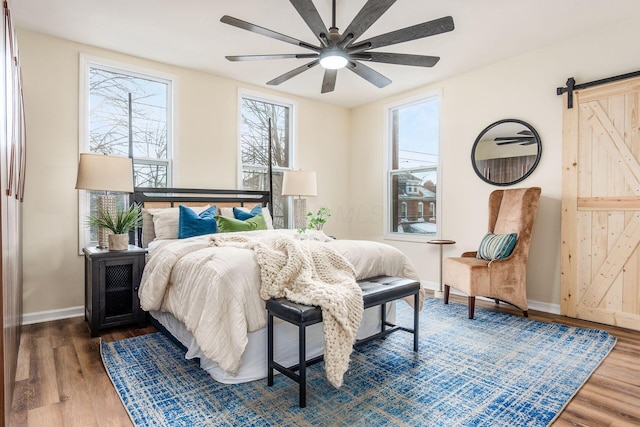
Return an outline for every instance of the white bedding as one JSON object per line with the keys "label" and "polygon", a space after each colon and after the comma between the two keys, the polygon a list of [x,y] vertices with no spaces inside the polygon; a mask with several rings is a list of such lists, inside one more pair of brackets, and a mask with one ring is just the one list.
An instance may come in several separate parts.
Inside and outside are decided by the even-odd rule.
{"label": "white bedding", "polygon": [[[205,358],[213,362],[221,369],[233,375],[239,374],[249,334],[265,328],[266,322],[266,313],[263,300],[259,297],[260,285],[260,271],[252,251],[233,247],[210,247],[210,236],[199,237],[164,243],[154,248],[145,269],[139,292],[142,308],[148,311],[162,311],[170,313],[189,331]],[[399,250],[387,245],[366,241],[334,240],[328,243],[354,266],[357,280],[382,275],[398,276],[419,280],[412,264]],[[268,230],[248,232],[237,234],[280,233],[294,234],[295,230]]]}
{"label": "white bedding", "polygon": [[[235,375],[220,368],[218,364],[205,356],[193,336],[182,323],[168,312],[154,311],[149,313],[158,321],[179,341],[187,348],[185,359],[199,359],[201,368],[205,370],[212,378],[221,383],[232,384],[248,382],[266,378],[267,374],[267,328],[262,328],[247,334],[247,345],[241,359],[240,367]],[[279,363],[285,366],[290,366],[298,363],[298,328],[294,325],[281,321],[277,317],[274,321],[274,359]],[[306,358],[309,359],[323,354],[324,346],[322,323],[306,327]],[[380,331],[381,326],[380,305],[365,310],[357,337],[359,339],[365,338]],[[395,301],[386,305],[387,309],[387,321],[395,323]],[[277,370],[273,374],[280,374]]]}

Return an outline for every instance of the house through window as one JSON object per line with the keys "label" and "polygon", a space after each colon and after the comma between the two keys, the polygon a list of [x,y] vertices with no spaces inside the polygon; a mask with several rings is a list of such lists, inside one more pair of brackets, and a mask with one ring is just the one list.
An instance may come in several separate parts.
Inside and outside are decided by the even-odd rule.
{"label": "house through window", "polygon": [[[82,60],[85,87],[84,102],[85,108],[81,109],[81,120],[84,130],[80,143],[80,152],[91,152],[117,156],[132,157],[134,167],[134,187],[171,187],[171,175],[172,81],[169,79],[90,61]],[[88,214],[97,215],[97,196],[99,192],[85,191],[85,198],[81,197],[80,218],[86,218]],[[97,231],[95,227],[87,228],[85,221],[81,221],[81,246],[97,241]],[[120,208],[128,203],[128,196],[119,194],[117,203]]]}
{"label": "house through window", "polygon": [[[387,226],[387,236],[415,235],[432,236],[437,234],[437,225],[436,208],[438,201],[439,124],[439,95],[432,95],[397,104],[388,108],[389,148]],[[424,208],[426,203],[429,207],[429,215],[425,217]]]}
{"label": "house through window", "polygon": [[241,182],[242,188],[250,190],[269,190],[269,178],[268,173],[269,157],[269,119],[271,119],[271,133],[273,184],[273,206],[271,212],[275,228],[289,228],[290,208],[288,198],[281,196],[283,175],[284,171],[292,168],[292,143],[294,108],[294,104],[286,102],[263,98],[243,93],[241,97],[240,144],[241,153],[240,164],[242,173]]}

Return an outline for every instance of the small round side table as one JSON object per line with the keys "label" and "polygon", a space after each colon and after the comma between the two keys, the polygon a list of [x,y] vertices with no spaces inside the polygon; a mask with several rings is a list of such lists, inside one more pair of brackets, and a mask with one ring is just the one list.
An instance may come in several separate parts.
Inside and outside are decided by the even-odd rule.
{"label": "small round side table", "polygon": [[443,290],[443,245],[449,245],[457,243],[453,240],[439,239],[433,239],[435,240],[430,240],[426,243],[438,245],[440,250],[440,272],[439,277],[440,285],[439,290],[434,292],[434,297],[440,299],[444,297]]}

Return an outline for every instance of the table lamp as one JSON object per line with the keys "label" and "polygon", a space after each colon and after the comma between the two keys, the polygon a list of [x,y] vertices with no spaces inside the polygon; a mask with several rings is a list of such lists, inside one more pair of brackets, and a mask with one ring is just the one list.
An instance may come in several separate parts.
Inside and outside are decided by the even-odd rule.
{"label": "table lamp", "polygon": [[[102,191],[105,193],[98,195],[97,200],[98,214],[104,213],[110,215],[113,219],[116,215],[116,197],[107,192],[133,193],[133,163],[131,158],[89,153],[81,153],[79,162],[76,189],[90,190],[95,191]],[[104,227],[98,227],[98,248],[108,248],[108,236],[112,232]]]}
{"label": "table lamp", "polygon": [[306,215],[307,211],[306,200],[302,197],[317,196],[317,181],[315,171],[307,171],[297,170],[295,171],[285,171],[283,176],[282,193],[283,196],[294,196],[294,224],[296,229],[305,228],[307,224]]}

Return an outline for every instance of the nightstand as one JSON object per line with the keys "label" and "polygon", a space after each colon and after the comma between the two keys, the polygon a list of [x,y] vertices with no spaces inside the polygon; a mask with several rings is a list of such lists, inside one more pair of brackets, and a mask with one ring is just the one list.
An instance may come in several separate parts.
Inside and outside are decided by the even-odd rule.
{"label": "nightstand", "polygon": [[89,324],[92,338],[98,336],[100,329],[116,326],[138,323],[142,328],[146,322],[146,314],[140,307],[138,291],[144,267],[147,250],[135,246],[129,245],[128,249],[123,251],[111,251],[94,247],[88,247],[83,249],[85,257],[85,318]]}

